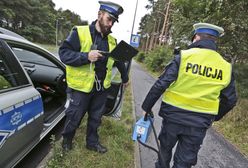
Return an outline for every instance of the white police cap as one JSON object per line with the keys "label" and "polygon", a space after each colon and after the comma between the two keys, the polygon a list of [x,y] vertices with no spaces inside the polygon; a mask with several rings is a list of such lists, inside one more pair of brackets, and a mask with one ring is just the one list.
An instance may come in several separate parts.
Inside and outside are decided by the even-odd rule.
{"label": "white police cap", "polygon": [[220,37],[224,34],[224,30],[223,28],[212,24],[206,23],[197,23],[193,25],[194,30],[194,34],[201,33],[203,33],[211,35],[216,37]]}
{"label": "white police cap", "polygon": [[100,7],[99,11],[100,10],[103,10],[108,12],[112,18],[114,18],[117,22],[118,20],[118,16],[123,13],[124,10],[123,9],[120,5],[109,1],[99,1]]}

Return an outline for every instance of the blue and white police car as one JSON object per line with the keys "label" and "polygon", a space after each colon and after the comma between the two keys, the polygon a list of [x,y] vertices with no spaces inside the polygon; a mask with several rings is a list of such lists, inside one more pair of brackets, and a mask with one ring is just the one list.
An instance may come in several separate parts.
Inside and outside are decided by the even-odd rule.
{"label": "blue and white police car", "polygon": [[[64,116],[64,112],[68,104],[69,95],[66,94],[65,67],[62,62],[51,53],[16,34],[0,28],[0,166],[1,168],[14,166],[36,145],[59,123]],[[107,101],[105,115],[117,116],[120,115],[120,110],[123,92],[120,80],[117,79],[112,85]],[[130,67],[129,63],[126,67]]]}

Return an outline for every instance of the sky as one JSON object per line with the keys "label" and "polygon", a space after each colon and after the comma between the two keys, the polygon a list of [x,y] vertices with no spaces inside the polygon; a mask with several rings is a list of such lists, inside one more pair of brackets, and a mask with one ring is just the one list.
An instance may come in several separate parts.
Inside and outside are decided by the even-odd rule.
{"label": "sky", "polygon": [[[130,40],[133,23],[134,16],[136,4],[136,0],[105,0],[107,1],[111,1],[119,4],[123,7],[124,11],[122,15],[119,16],[119,24],[117,21],[112,28],[112,35],[116,38],[118,42],[122,40],[124,40],[129,43]],[[64,10],[68,9],[77,14],[81,17],[82,20],[86,20],[90,23],[96,19],[97,19],[97,14],[100,6],[98,2],[98,0],[52,0],[55,4],[55,8],[57,9],[61,8]],[[136,13],[136,17],[134,27],[133,34],[137,34],[141,18],[148,12],[145,7],[148,3],[148,1],[146,0],[138,0],[138,4]]]}

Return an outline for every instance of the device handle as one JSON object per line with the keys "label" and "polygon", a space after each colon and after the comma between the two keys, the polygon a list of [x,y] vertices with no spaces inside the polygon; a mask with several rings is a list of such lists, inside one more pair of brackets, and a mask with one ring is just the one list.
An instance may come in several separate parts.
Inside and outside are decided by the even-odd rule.
{"label": "device handle", "polygon": [[144,117],[144,121],[147,121],[148,119],[148,117],[154,118],[154,115],[152,111],[150,112],[146,112]]}

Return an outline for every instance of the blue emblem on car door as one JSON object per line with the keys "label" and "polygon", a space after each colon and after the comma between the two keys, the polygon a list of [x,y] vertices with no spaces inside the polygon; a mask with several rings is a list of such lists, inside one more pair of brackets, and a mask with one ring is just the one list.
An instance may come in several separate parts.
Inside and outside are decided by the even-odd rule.
{"label": "blue emblem on car door", "polygon": [[11,136],[14,133],[20,130],[26,126],[27,125],[31,123],[42,115],[44,114],[42,100],[40,96],[36,96],[14,105],[10,107],[4,109],[0,111],[0,124],[1,122],[0,129],[0,147],[1,147],[7,138]]}
{"label": "blue emblem on car door", "polygon": [[21,122],[22,118],[22,113],[20,112],[16,112],[11,116],[11,120],[10,121],[12,125],[17,125]]}

